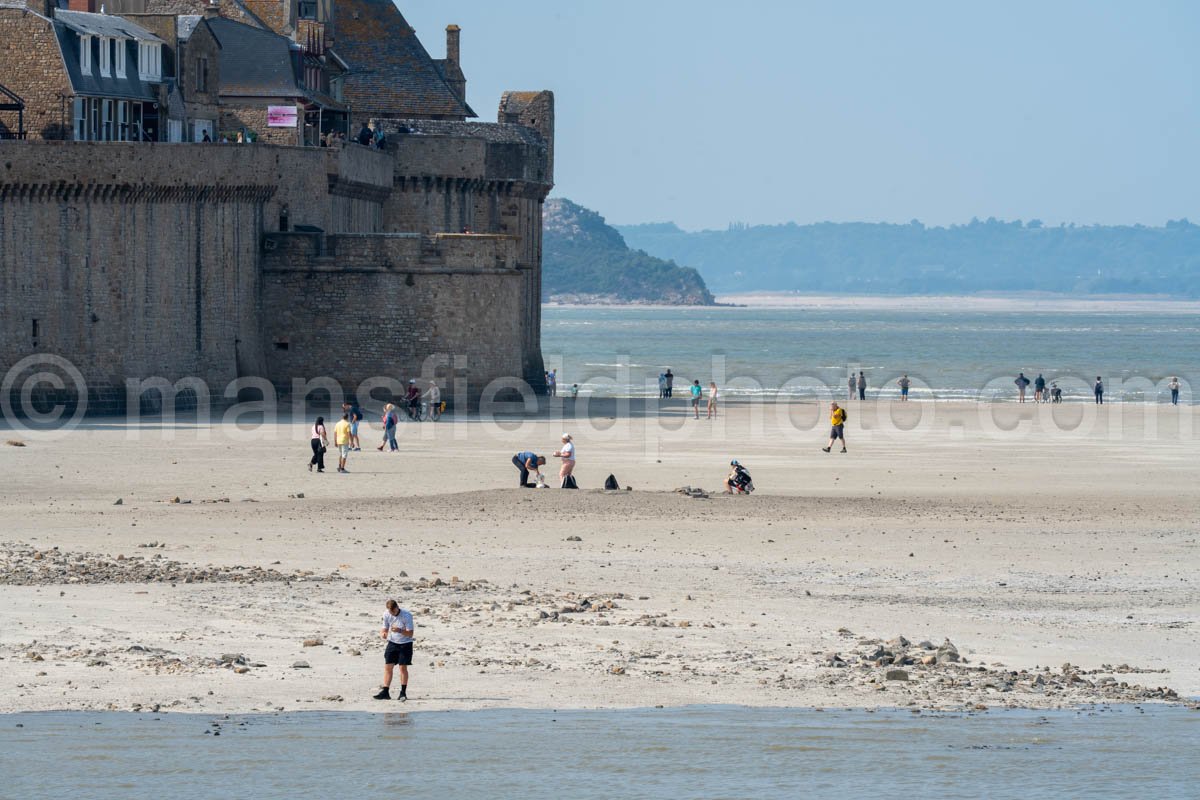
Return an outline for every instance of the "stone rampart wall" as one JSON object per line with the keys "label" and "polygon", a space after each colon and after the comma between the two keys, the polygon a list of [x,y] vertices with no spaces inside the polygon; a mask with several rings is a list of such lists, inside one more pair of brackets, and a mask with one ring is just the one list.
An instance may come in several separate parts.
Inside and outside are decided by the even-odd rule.
{"label": "stone rampart wall", "polygon": [[518,269],[518,239],[505,235],[345,234],[325,235],[303,233],[267,234],[264,243],[264,271],[317,270],[362,270],[403,273],[415,271],[468,273]]}
{"label": "stone rampart wall", "polygon": [[[473,402],[490,380],[540,377],[540,198],[548,186],[485,178],[512,171],[489,160],[489,143],[437,141],[409,148],[427,161],[421,169],[449,169],[455,151],[476,174],[461,178],[400,176],[395,154],[358,147],[304,148],[263,145],[70,142],[0,142],[0,376],[27,356],[58,354],[78,366],[89,386],[92,413],[122,410],[127,379],[198,377],[217,398],[234,377],[265,376],[286,390],[294,377],[332,376],[351,392],[373,375],[440,377],[447,393]],[[426,361],[439,353],[447,363],[432,373]],[[409,234],[374,235],[395,226],[409,226]],[[325,233],[295,233],[296,226],[310,226]]]}
{"label": "stone rampart wall", "polygon": [[365,383],[375,378],[381,390],[374,396],[380,400],[399,393],[407,379],[438,380],[447,399],[472,401],[495,378],[525,378],[524,336],[520,315],[514,312],[522,302],[523,283],[521,274],[513,270],[417,272],[398,275],[390,271],[351,270],[334,273],[314,269],[265,272],[264,277],[264,303],[273,310],[264,320],[270,378],[282,392],[291,392],[293,380],[333,379],[346,393],[357,393],[365,401]]}

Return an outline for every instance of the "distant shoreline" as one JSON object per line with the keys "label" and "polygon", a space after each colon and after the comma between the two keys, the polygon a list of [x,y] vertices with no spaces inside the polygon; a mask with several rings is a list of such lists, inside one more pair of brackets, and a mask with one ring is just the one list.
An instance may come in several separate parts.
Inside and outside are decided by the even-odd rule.
{"label": "distant shoreline", "polygon": [[1184,313],[1200,313],[1200,301],[1158,296],[1132,295],[1062,295],[1045,293],[980,294],[966,295],[815,295],[786,292],[748,292],[717,295],[717,303],[742,307],[886,311],[890,310],[931,311],[947,310],[947,303],[955,310],[1002,311],[1028,311],[1032,310],[1065,312],[1142,311]]}
{"label": "distant shoreline", "polygon": [[1137,311],[1200,314],[1200,301],[1160,296],[1132,295],[1062,295],[1043,293],[984,294],[964,295],[859,295],[803,294],[788,292],[748,292],[716,295],[716,303],[708,305],[656,303],[580,302],[543,301],[543,308],[570,309],[581,308],[698,309],[758,308],[885,311],[944,311],[950,303],[953,310],[998,311],[1050,311],[1064,313],[1081,313],[1115,311]]}

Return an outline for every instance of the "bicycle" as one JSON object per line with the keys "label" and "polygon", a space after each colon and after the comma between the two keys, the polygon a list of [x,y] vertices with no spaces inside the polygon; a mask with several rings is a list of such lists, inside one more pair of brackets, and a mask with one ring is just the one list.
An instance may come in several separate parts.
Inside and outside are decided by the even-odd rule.
{"label": "bicycle", "polygon": [[445,410],[445,402],[440,402],[436,404],[431,404],[427,402],[422,402],[420,414],[420,419],[424,421],[437,421]]}

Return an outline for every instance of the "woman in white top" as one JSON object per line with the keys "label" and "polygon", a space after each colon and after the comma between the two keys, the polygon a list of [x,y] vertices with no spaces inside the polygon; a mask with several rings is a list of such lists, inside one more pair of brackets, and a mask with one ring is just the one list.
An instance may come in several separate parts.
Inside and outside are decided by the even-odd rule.
{"label": "woman in white top", "polygon": [[572,474],[576,459],[575,454],[575,447],[573,443],[572,436],[568,433],[563,433],[561,439],[563,443],[559,451],[555,451],[553,455],[562,459],[562,464],[560,468],[560,481]]}
{"label": "woman in white top", "polygon": [[717,404],[718,390],[715,382],[710,382],[709,387],[709,393],[707,405],[707,418],[714,418],[717,414]]}

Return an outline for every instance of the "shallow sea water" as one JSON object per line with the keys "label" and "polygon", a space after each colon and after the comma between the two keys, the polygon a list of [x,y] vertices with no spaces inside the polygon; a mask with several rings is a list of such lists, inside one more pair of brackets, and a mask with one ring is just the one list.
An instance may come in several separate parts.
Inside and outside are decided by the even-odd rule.
{"label": "shallow sea water", "polygon": [[1200,399],[1200,315],[1185,313],[1149,313],[1143,310],[1091,312],[1073,311],[888,310],[884,311],[796,308],[721,308],[544,307],[541,341],[548,368],[559,367],[559,393],[566,396],[572,383],[579,383],[584,394],[655,396],[658,375],[671,366],[678,390],[695,378],[705,386],[714,378],[726,395],[812,395],[827,385],[841,398],[849,371],[864,371],[872,398],[882,388],[884,397],[899,395],[895,380],[906,372],[913,381],[913,399],[1015,399],[1014,377],[1022,369],[1031,380],[1040,372],[1049,380],[1058,380],[1067,396],[1090,399],[1092,380],[1100,374],[1108,384],[1110,400],[1167,402],[1166,380],[1177,375],[1188,387],[1183,393],[1185,403]]}
{"label": "shallow sea water", "polygon": [[406,713],[293,713],[246,716],[59,712],[0,715],[0,798],[373,798],[377,797],[664,798],[916,797],[1061,798],[1200,797],[1200,712],[1178,707],[1120,707],[1053,712],[1005,711],[963,714],[714,707],[569,712],[514,710]]}

